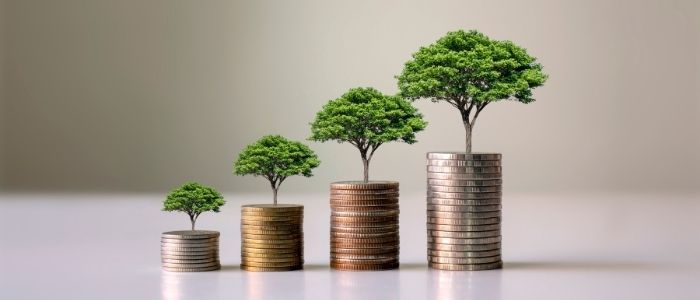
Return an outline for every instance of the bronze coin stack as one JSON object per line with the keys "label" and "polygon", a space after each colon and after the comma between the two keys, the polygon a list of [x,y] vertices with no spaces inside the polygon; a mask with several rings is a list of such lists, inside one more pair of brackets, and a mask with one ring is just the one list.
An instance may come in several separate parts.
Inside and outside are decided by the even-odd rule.
{"label": "bronze coin stack", "polygon": [[501,154],[493,153],[470,153],[433,152],[427,154],[427,216],[428,262],[430,267],[435,269],[459,271],[472,271],[497,269],[502,267],[501,252],[501,199],[502,193]]}
{"label": "bronze coin stack", "polygon": [[241,270],[266,272],[271,271],[289,271],[303,269],[304,260],[303,255],[303,205],[287,204],[270,205],[262,204],[260,205],[242,205],[241,210]]}
{"label": "bronze coin stack", "polygon": [[219,232],[215,231],[197,230],[186,230],[182,231],[172,231],[162,233],[161,240],[161,257],[163,270],[175,272],[197,272],[217,270],[221,268],[219,257]]}
{"label": "bronze coin stack", "polygon": [[330,198],[331,210],[330,252],[331,268],[339,270],[355,270],[359,271],[386,270],[399,268],[399,183],[387,181],[358,182],[354,181],[345,182],[336,182],[331,184]]}

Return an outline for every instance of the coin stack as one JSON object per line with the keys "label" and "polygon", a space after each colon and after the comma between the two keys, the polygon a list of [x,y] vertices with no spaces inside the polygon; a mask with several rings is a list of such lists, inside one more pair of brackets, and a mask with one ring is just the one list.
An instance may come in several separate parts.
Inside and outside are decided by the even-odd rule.
{"label": "coin stack", "polygon": [[493,153],[434,153],[427,153],[427,220],[428,258],[429,266],[434,269],[472,271],[502,268],[501,251],[501,154]]}
{"label": "coin stack", "polygon": [[180,272],[196,272],[217,270],[221,268],[219,260],[219,232],[215,231],[193,230],[185,231],[172,231],[163,233],[161,239],[161,246],[162,268],[167,271]]}
{"label": "coin stack", "polygon": [[289,271],[303,269],[303,205],[285,204],[270,205],[262,204],[260,205],[242,205],[241,210],[241,269],[248,271]]}
{"label": "coin stack", "polygon": [[399,197],[399,182],[374,181],[366,183],[350,181],[332,183],[330,195],[331,211],[331,233],[330,237],[331,247],[331,268],[341,270],[388,270],[398,268],[399,264]]}

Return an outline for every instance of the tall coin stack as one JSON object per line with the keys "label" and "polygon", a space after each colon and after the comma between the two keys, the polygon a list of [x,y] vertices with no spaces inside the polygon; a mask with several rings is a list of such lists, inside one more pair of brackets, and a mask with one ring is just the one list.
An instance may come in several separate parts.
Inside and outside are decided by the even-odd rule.
{"label": "tall coin stack", "polygon": [[439,153],[433,152],[427,154],[427,220],[428,258],[429,266],[434,269],[472,271],[502,268],[501,251],[501,197],[502,193],[501,154],[493,153]]}
{"label": "tall coin stack", "polygon": [[399,186],[399,182],[373,181],[368,183],[351,181],[331,183],[330,201],[331,207],[331,233],[330,238],[331,246],[330,261],[331,268],[341,270],[387,270],[399,268]]}
{"label": "tall coin stack", "polygon": [[262,204],[260,205],[242,205],[241,210],[241,269],[248,271],[289,271],[303,269],[304,260],[303,255],[303,205],[285,204],[270,205]]}
{"label": "tall coin stack", "polygon": [[161,246],[162,268],[167,271],[180,272],[196,272],[217,270],[221,268],[219,260],[219,232],[215,231],[192,230],[186,231],[172,231],[163,233],[161,239]]}

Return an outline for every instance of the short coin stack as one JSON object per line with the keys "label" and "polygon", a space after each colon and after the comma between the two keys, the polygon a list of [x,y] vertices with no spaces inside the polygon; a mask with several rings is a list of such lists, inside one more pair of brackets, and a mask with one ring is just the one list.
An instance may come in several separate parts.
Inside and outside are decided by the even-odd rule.
{"label": "short coin stack", "polygon": [[248,271],[289,271],[303,269],[304,260],[303,255],[303,205],[287,204],[270,205],[262,204],[260,205],[242,205],[241,210],[241,269]]}
{"label": "short coin stack", "polygon": [[331,206],[331,233],[330,237],[331,247],[331,268],[341,270],[387,270],[399,268],[399,186],[398,182],[372,181],[367,183],[350,181],[351,182],[336,182],[331,184],[330,200]]}
{"label": "short coin stack", "polygon": [[215,231],[193,230],[185,231],[172,231],[163,233],[161,239],[161,246],[162,268],[167,271],[180,272],[196,272],[217,270],[221,268],[219,260],[219,232]]}
{"label": "short coin stack", "polygon": [[446,270],[455,270],[472,271],[502,268],[501,251],[501,155],[496,153],[439,153],[433,152],[427,154],[427,207],[428,261],[431,268]]}

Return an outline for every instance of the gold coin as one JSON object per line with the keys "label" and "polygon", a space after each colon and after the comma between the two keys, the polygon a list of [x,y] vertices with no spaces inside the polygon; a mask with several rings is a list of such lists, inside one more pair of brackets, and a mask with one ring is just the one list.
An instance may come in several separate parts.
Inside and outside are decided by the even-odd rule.
{"label": "gold coin", "polygon": [[253,234],[243,233],[242,232],[241,237],[245,239],[258,240],[287,240],[294,239],[298,240],[303,238],[303,234],[302,233],[290,234],[281,234],[283,235],[277,234],[272,235],[270,234],[263,234],[265,235]]}
{"label": "gold coin", "polygon": [[288,267],[269,267],[271,268],[263,267],[257,267],[241,265],[241,269],[245,271],[258,272],[273,272],[288,271],[292,271],[299,270],[303,269],[303,265],[294,266]]}
{"label": "gold coin", "polygon": [[303,257],[292,257],[272,258],[268,257],[264,258],[256,257],[251,257],[241,256],[241,263],[247,265],[253,265],[257,263],[264,263],[275,264],[280,263],[280,264],[284,263],[291,264],[303,264],[304,262]]}
{"label": "gold coin", "polygon": [[399,245],[395,245],[393,246],[386,246],[379,248],[345,248],[335,247],[331,246],[331,255],[338,254],[343,254],[366,255],[398,255],[399,251]]}
{"label": "gold coin", "polygon": [[331,238],[348,238],[352,239],[375,238],[380,238],[398,236],[400,232],[396,231],[392,231],[377,233],[355,233],[341,232],[337,232],[331,231]]}
{"label": "gold coin", "polygon": [[295,247],[275,248],[259,248],[243,246],[241,248],[241,252],[249,254],[251,253],[260,254],[272,255],[279,254],[299,254],[303,253],[303,247],[298,247],[300,246]]}
{"label": "gold coin", "polygon": [[366,217],[349,217],[331,216],[331,222],[354,223],[363,223],[382,222],[386,222],[391,221],[398,222],[398,214],[393,216],[388,216]]}
{"label": "gold coin", "polygon": [[296,231],[289,230],[285,230],[271,231],[267,230],[245,229],[241,229],[241,234],[244,235],[272,235],[276,236],[283,235],[288,235],[302,234],[304,233],[300,230],[294,230]]}
{"label": "gold coin", "polygon": [[241,256],[252,258],[301,258],[303,257],[303,253],[299,252],[281,253],[258,253],[242,251]]}
{"label": "gold coin", "polygon": [[331,239],[331,243],[342,244],[382,244],[399,241],[399,236],[400,235],[396,234],[392,236],[381,237],[377,238],[344,238],[332,236]]}
{"label": "gold coin", "polygon": [[331,209],[331,216],[342,217],[394,217],[399,215],[399,210],[379,210],[357,211],[338,211]]}
{"label": "gold coin", "polygon": [[399,226],[397,223],[393,223],[385,226],[360,227],[335,226],[331,226],[331,232],[340,233],[365,234],[382,234],[391,232],[395,232],[399,230]]}
{"label": "gold coin", "polygon": [[374,194],[362,194],[358,195],[352,194],[330,194],[330,200],[347,201],[358,201],[381,200],[399,200],[399,194],[397,191],[396,193]]}
{"label": "gold coin", "polygon": [[296,266],[303,265],[303,262],[277,262],[271,263],[261,262],[245,261],[247,262],[242,262],[241,265],[249,266],[254,267],[268,267],[266,268],[275,267],[291,267]]}
{"label": "gold coin", "polygon": [[340,212],[355,212],[378,211],[382,211],[399,210],[399,204],[392,204],[390,205],[364,207],[366,206],[337,206],[331,205],[331,211]]}

